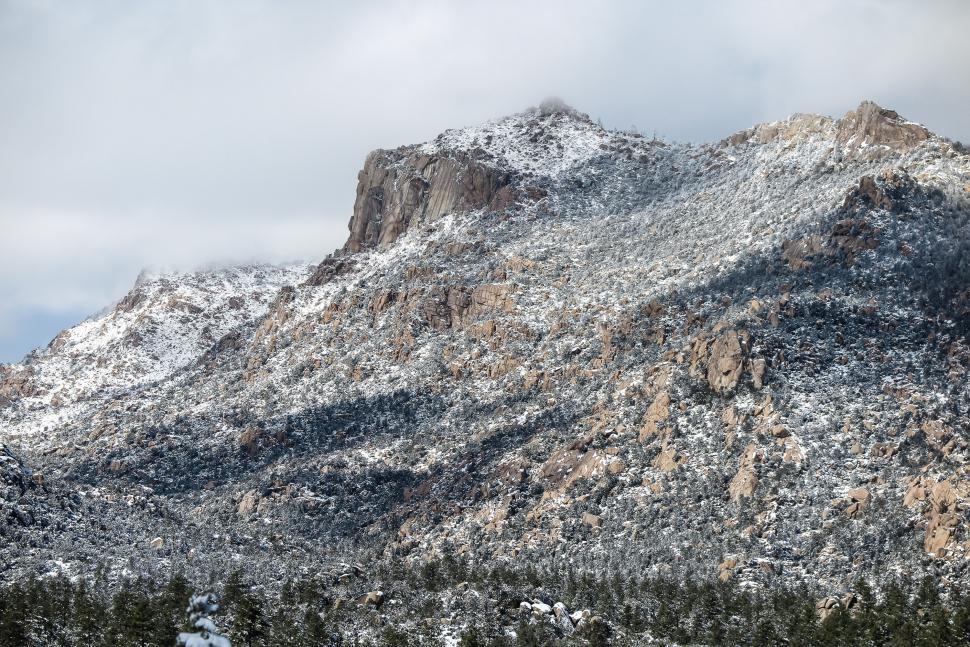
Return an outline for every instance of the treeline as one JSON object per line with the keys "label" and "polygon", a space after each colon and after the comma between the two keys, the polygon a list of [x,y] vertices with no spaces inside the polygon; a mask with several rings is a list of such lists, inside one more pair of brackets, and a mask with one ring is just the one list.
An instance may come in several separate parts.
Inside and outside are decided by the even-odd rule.
{"label": "treeline", "polygon": [[[841,647],[970,645],[970,595],[950,590],[945,600],[932,582],[890,584],[877,597],[865,582],[858,583],[851,612],[837,607],[822,622],[817,614],[815,597],[804,590],[746,591],[725,582],[696,583],[616,574],[600,577],[564,570],[555,572],[505,567],[471,568],[456,560],[446,559],[411,568],[399,563],[379,567],[389,602],[379,609],[361,606],[351,592],[354,586],[324,576],[286,582],[270,595],[237,573],[230,574],[218,588],[222,606],[213,619],[235,647],[340,645],[401,647],[443,645],[447,633],[463,647],[509,647],[551,645],[640,645],[650,636],[664,644]],[[177,633],[187,629],[186,605],[198,588],[179,575],[164,584],[142,579],[127,582],[109,596],[98,586],[56,578],[14,584],[0,591],[0,647],[49,646],[175,646]],[[572,630],[555,621],[518,609],[521,601],[536,598],[590,611],[592,620]]]}

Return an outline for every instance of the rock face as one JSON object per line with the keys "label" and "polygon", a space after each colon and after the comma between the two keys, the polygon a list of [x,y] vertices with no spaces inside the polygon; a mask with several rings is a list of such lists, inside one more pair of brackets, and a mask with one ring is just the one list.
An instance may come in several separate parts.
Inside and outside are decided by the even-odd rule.
{"label": "rock face", "polygon": [[883,108],[870,101],[863,101],[856,109],[848,112],[841,119],[835,120],[824,116],[809,114],[796,114],[784,121],[762,124],[730,136],[721,142],[721,146],[735,146],[747,144],[767,144],[778,142],[793,144],[821,140],[830,142],[832,154],[838,159],[868,162],[882,160],[897,154],[909,151],[933,136],[924,126],[906,120],[894,111]]}
{"label": "rock face", "polygon": [[[710,335],[702,335],[696,339],[693,345],[691,359],[691,370],[698,375],[704,375],[709,386],[715,393],[726,393],[735,389],[748,365],[747,357],[750,352],[751,336],[746,330],[736,330],[728,328],[724,325],[717,325]],[[764,362],[758,362],[757,366],[751,368],[759,389],[763,381],[764,371]]]}
{"label": "rock face", "polygon": [[759,482],[757,474],[757,466],[763,459],[763,454],[755,444],[749,444],[745,449],[742,455],[737,473],[731,481],[728,488],[729,495],[733,501],[738,502],[743,499],[754,495]]}
{"label": "rock face", "polygon": [[448,154],[427,154],[411,148],[394,151],[375,151],[369,155],[358,177],[357,195],[349,227],[351,233],[343,249],[352,252],[375,247],[386,248],[412,226],[433,222],[450,213],[455,214],[479,209],[500,210],[510,205],[513,199],[510,174],[491,167],[476,157],[476,151]]}
{"label": "rock face", "polygon": [[836,150],[846,157],[861,160],[874,160],[881,159],[898,152],[908,150],[930,137],[931,133],[923,126],[905,120],[895,111],[885,109],[870,101],[863,101],[856,110],[849,112],[835,124],[835,142]]}

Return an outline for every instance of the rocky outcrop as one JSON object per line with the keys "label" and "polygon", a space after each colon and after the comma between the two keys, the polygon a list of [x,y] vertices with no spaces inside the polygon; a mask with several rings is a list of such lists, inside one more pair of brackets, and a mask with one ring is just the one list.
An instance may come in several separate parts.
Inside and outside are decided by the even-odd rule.
{"label": "rocky outcrop", "polygon": [[[696,377],[704,376],[708,384],[715,393],[726,394],[735,389],[749,364],[748,357],[751,347],[751,335],[745,330],[735,330],[722,323],[715,326],[710,335],[701,335],[694,341],[691,354],[691,373]],[[764,375],[764,365],[760,363],[754,371],[757,389],[761,387]]]}
{"label": "rocky outcrop", "polygon": [[505,284],[485,284],[471,288],[463,286],[435,286],[428,290],[418,305],[418,310],[421,320],[433,329],[444,330],[462,325],[480,314],[491,311],[511,312],[513,305],[511,298],[512,286]]}
{"label": "rocky outcrop", "polygon": [[868,161],[881,159],[889,155],[910,149],[931,136],[930,132],[922,125],[907,121],[894,111],[885,109],[870,101],[863,101],[857,109],[849,112],[835,124],[835,147],[838,154],[848,159]]}
{"label": "rocky outcrop", "polygon": [[370,154],[358,176],[357,196],[349,226],[350,235],[344,247],[346,251],[355,252],[363,249],[388,246],[412,226],[420,223],[433,222],[446,214],[484,209],[502,210],[515,201],[511,175],[476,159],[475,153],[456,152],[452,155],[428,155],[413,147],[393,151],[378,150]]}
{"label": "rocky outcrop", "polygon": [[911,176],[901,169],[889,169],[875,176],[869,175],[863,176],[846,193],[839,212],[844,218],[833,223],[829,231],[782,242],[782,257],[790,268],[798,270],[808,270],[819,264],[824,265],[838,263],[847,266],[853,265],[861,253],[879,248],[881,229],[871,223],[869,211],[882,210],[897,214],[907,212],[924,199],[925,195]]}
{"label": "rocky outcrop", "polygon": [[666,391],[661,391],[655,398],[646,412],[640,432],[639,437],[641,441],[646,441],[656,435],[660,429],[662,424],[668,419],[670,414],[669,409],[671,402],[670,394]]}
{"label": "rocky outcrop", "polygon": [[845,510],[845,515],[851,518],[857,517],[869,506],[871,499],[871,494],[869,489],[862,487],[852,489],[848,493],[848,497],[850,501],[849,505]]}
{"label": "rocky outcrop", "polygon": [[798,113],[783,121],[761,124],[730,136],[720,142],[721,147],[749,144],[770,144],[776,142],[795,144],[812,139],[820,139],[832,142],[834,156],[838,158],[855,161],[876,161],[910,149],[933,135],[926,128],[919,124],[907,121],[894,111],[885,109],[870,101],[864,101],[854,110],[850,111],[842,118],[834,121],[826,116]]}
{"label": "rocky outcrop", "polygon": [[843,211],[851,213],[867,209],[881,209],[895,213],[899,213],[905,210],[906,201],[919,196],[919,187],[910,175],[902,169],[887,170],[876,176],[867,175],[860,178],[858,185],[852,188],[845,196],[842,207]]}
{"label": "rocky outcrop", "polygon": [[4,366],[0,366],[0,404],[5,404],[17,400],[23,397],[28,397],[35,393],[32,371],[26,367],[17,369]]}
{"label": "rocky outcrop", "polygon": [[748,143],[766,144],[776,141],[798,141],[819,135],[830,135],[832,131],[833,121],[830,117],[812,114],[796,113],[786,120],[762,124],[736,133],[721,141],[720,146],[737,145]]}
{"label": "rocky outcrop", "polygon": [[382,591],[371,591],[364,594],[357,599],[357,603],[362,606],[370,606],[379,609],[383,606],[386,597]]}
{"label": "rocky outcrop", "polygon": [[755,444],[749,444],[745,449],[741,458],[738,471],[729,484],[729,494],[732,501],[739,502],[744,498],[753,496],[759,482],[756,465],[763,461],[763,453]]}
{"label": "rocky outcrop", "polygon": [[328,284],[338,277],[352,271],[356,265],[352,260],[348,259],[329,257],[320,263],[304,284],[308,286],[320,286]]}

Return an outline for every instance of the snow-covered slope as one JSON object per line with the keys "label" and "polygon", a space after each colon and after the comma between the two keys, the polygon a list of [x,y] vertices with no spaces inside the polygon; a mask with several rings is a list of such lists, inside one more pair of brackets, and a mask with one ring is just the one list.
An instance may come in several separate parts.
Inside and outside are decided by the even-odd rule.
{"label": "snow-covered slope", "polygon": [[[967,581],[969,478],[967,467],[970,268],[970,159],[948,141],[868,102],[839,120],[806,114],[732,135],[719,144],[681,145],[606,130],[572,109],[550,105],[478,127],[447,132],[430,143],[372,153],[361,173],[347,250],[325,259],[314,272],[282,268],[259,278],[174,278],[81,328],[6,374],[0,439],[17,438],[20,452],[64,480],[126,491],[148,486],[186,533],[213,523],[230,530],[206,539],[206,560],[189,560],[183,539],[166,559],[200,569],[244,556],[262,568],[298,570],[335,550],[417,559],[439,554],[596,568],[619,561],[641,573],[691,572],[759,585],[804,582],[829,592],[847,587],[861,574],[878,582],[904,570],[935,573],[941,582]],[[53,397],[78,404],[57,425]]]}
{"label": "snow-covered slope", "polygon": [[[59,334],[46,348],[32,352],[22,363],[4,367],[8,382],[16,385],[17,398],[0,416],[8,438],[24,434],[39,435],[84,413],[143,386],[164,379],[197,360],[224,335],[264,315],[281,287],[305,281],[309,268],[305,263],[291,266],[252,265],[186,273],[142,273],[132,290],[116,305]],[[8,397],[14,394],[13,388],[8,388]]]}
{"label": "snow-covered slope", "polygon": [[432,155],[444,152],[451,154],[462,152],[481,151],[491,165],[526,176],[534,175],[557,178],[570,169],[583,165],[613,146],[624,135],[595,127],[589,117],[557,102],[551,102],[540,107],[536,112],[513,116],[469,128],[447,130],[432,141],[421,145],[418,149],[425,154]]}

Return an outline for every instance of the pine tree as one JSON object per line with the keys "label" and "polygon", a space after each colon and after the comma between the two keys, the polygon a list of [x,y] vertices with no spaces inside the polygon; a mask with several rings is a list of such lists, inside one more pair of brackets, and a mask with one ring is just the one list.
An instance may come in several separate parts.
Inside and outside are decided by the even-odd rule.
{"label": "pine tree", "polygon": [[108,611],[104,604],[94,595],[89,592],[85,581],[82,579],[74,593],[72,605],[73,617],[73,625],[78,645],[97,645],[104,633],[104,619]]}
{"label": "pine tree", "polygon": [[189,605],[187,609],[191,626],[200,631],[194,632],[183,632],[178,635],[178,644],[187,647],[231,647],[230,640],[219,633],[216,626],[209,616],[215,613],[219,607],[215,595],[211,594],[195,595],[190,598]]}
{"label": "pine tree", "polygon": [[250,647],[261,645],[268,632],[268,623],[264,614],[262,601],[253,593],[248,591],[241,594],[236,605],[235,620],[233,624],[233,636],[237,639],[237,643]]}
{"label": "pine tree", "polygon": [[18,647],[28,644],[27,617],[28,610],[25,590],[21,585],[15,584],[1,593],[0,601],[0,647]]}

